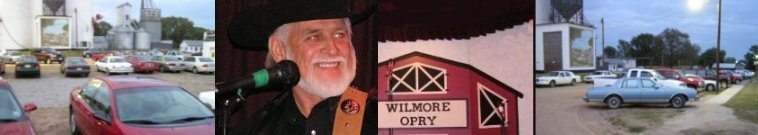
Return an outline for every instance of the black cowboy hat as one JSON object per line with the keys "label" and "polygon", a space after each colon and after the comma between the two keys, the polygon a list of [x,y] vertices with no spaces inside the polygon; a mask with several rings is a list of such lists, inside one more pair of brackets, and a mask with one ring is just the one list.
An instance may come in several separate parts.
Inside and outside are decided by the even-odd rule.
{"label": "black cowboy hat", "polygon": [[237,48],[245,50],[267,50],[268,46],[268,37],[281,25],[289,23],[302,21],[324,19],[345,18],[349,18],[352,24],[356,24],[365,20],[375,11],[377,5],[375,0],[371,0],[368,9],[358,14],[353,14],[345,6],[346,2],[339,0],[270,0],[268,3],[255,7],[250,8],[239,13],[237,15],[231,23],[228,32],[229,37],[233,45]]}

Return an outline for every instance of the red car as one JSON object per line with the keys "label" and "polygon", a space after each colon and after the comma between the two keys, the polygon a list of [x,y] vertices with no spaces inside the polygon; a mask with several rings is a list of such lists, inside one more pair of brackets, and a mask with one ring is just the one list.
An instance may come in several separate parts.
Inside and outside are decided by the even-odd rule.
{"label": "red car", "polygon": [[184,135],[188,134],[197,135],[213,135],[215,130],[215,117],[210,108],[184,89],[174,84],[151,77],[129,76],[113,76],[109,77],[98,77],[90,80],[82,86],[74,89],[70,94],[70,127],[73,134],[106,134],[111,135],[134,134],[166,135],[171,134]]}
{"label": "red car", "polygon": [[704,88],[704,80],[698,79],[700,78],[689,77],[685,77],[683,73],[682,75],[682,71],[674,69],[656,69],[657,72],[662,75],[667,79],[671,79],[678,80],[684,82],[687,86],[691,88],[698,89]]}
{"label": "red car", "polygon": [[158,71],[160,67],[158,63],[152,62],[152,57],[150,56],[144,56],[130,55],[125,57],[125,60],[131,64],[132,64],[133,67],[135,72],[144,72],[151,73],[155,71]]}
{"label": "red car", "polygon": [[33,111],[37,108],[35,104],[31,103],[24,105],[22,110],[18,101],[15,96],[12,89],[9,84],[5,81],[0,81],[0,134],[25,135],[34,135],[34,129],[32,123],[30,119],[25,113]]}

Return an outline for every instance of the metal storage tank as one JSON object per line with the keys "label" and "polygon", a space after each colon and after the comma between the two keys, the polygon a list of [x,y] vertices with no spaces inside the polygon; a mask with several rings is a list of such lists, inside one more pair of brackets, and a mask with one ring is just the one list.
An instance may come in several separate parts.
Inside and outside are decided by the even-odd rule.
{"label": "metal storage tank", "polygon": [[135,49],[140,50],[149,50],[150,48],[150,39],[151,35],[146,32],[144,28],[139,28],[135,33],[135,41],[134,39],[135,45]]}
{"label": "metal storage tank", "polygon": [[121,26],[117,26],[115,30],[112,30],[114,35],[114,43],[112,47],[114,47],[111,49],[133,49],[134,47],[134,28],[131,27],[127,25],[119,25]]}

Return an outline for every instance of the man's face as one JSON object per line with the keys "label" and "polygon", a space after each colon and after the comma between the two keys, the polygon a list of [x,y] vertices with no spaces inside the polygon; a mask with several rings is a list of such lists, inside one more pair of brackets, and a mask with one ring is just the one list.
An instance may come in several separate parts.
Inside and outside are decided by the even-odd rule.
{"label": "man's face", "polygon": [[315,20],[290,23],[290,31],[287,43],[288,57],[298,64],[302,77],[297,86],[302,88],[312,94],[325,98],[342,94],[350,84],[355,75],[355,65],[356,67],[355,57],[348,25],[344,19],[325,19],[321,20]]}

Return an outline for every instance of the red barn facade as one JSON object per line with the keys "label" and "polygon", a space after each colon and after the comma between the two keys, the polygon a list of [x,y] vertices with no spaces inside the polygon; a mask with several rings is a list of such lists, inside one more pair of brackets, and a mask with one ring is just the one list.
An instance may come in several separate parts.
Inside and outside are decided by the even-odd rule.
{"label": "red barn facade", "polygon": [[[402,56],[379,63],[378,70],[378,91],[379,105],[378,116],[379,134],[457,134],[500,134],[504,132],[511,135],[519,134],[518,107],[517,99],[523,97],[522,93],[488,75],[471,65],[419,52],[413,52]],[[502,66],[507,69],[507,64]]]}

